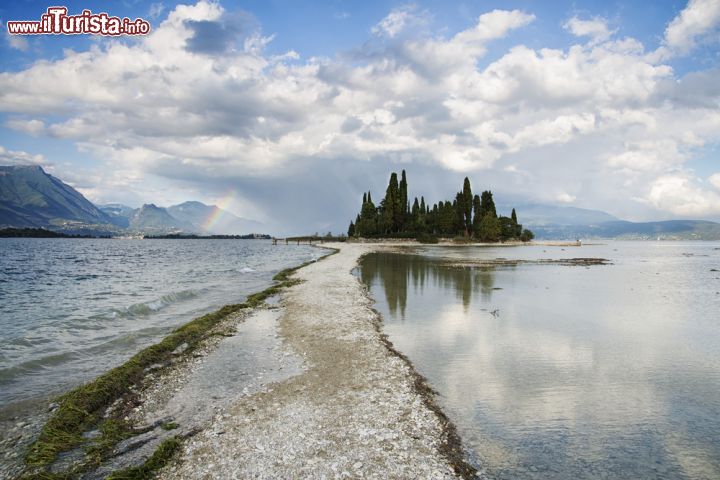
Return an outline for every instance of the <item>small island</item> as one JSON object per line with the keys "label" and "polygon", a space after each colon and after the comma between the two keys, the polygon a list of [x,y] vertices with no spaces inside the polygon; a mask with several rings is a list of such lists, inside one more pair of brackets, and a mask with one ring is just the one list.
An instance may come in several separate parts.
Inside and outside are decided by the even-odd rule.
{"label": "small island", "polygon": [[411,207],[408,197],[408,186],[405,169],[399,182],[397,172],[391,174],[385,196],[377,207],[373,202],[370,191],[363,194],[361,210],[354,221],[349,222],[348,237],[377,238],[415,238],[422,243],[437,243],[439,237],[487,243],[514,241],[528,242],[534,238],[534,233],[518,223],[516,211],[513,207],[510,217],[498,216],[491,190],[483,191],[481,195],[473,195],[469,178],[465,177],[462,190],[457,193],[453,201],[441,201],[430,206],[426,204],[423,196],[419,199],[415,197]]}

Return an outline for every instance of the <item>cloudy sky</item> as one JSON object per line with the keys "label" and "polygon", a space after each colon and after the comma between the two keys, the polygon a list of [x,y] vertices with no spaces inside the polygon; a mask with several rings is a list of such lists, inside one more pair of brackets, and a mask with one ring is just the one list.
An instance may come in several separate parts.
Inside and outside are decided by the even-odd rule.
{"label": "cloudy sky", "polygon": [[275,232],[342,231],[357,212],[363,190],[371,189],[379,200],[392,170],[407,169],[411,196],[423,194],[430,202],[452,197],[467,174],[476,189],[492,189],[498,199],[528,200],[599,209],[629,220],[684,218],[720,219],[720,0],[602,1],[422,1],[412,2],[335,0],[308,2],[288,0],[206,1],[184,4],[135,0],[65,3],[73,15],[84,9],[151,21],[153,31],[146,37],[110,39],[93,36],[7,36],[6,20],[37,20],[50,4],[29,0],[0,5],[0,164],[38,163],[97,203],[120,202],[134,207],[151,202],[165,206],[191,199],[226,205],[234,214],[263,221]]}

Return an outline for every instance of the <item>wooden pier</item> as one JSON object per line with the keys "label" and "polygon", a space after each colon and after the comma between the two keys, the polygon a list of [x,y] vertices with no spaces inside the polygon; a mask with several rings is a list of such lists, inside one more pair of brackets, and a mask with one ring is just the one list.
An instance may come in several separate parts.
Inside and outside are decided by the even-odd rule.
{"label": "wooden pier", "polygon": [[272,244],[275,245],[282,244],[284,241],[285,246],[291,243],[295,243],[298,245],[306,243],[310,245],[314,243],[337,242],[344,242],[347,240],[345,237],[311,236],[300,236],[296,237],[276,238],[274,236],[272,239]]}

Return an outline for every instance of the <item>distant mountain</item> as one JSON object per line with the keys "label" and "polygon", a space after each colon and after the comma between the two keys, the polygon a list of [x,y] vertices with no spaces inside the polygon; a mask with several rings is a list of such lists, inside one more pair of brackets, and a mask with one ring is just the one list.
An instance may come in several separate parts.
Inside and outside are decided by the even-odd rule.
{"label": "distant mountain", "polygon": [[172,206],[167,209],[170,214],[177,219],[185,222],[194,225],[198,231],[207,234],[242,234],[257,233],[261,232],[263,228],[263,224],[259,222],[237,216],[214,205],[207,205],[203,203],[195,201],[189,201],[181,204]]}
{"label": "distant mountain", "polygon": [[635,222],[623,221],[603,211],[564,206],[536,203],[519,200],[514,204],[509,202],[497,204],[498,213],[507,214],[515,207],[518,219],[523,226],[532,230],[538,239],[597,239],[601,238],[632,239],[693,240],[720,240],[720,223],[696,220],[680,220],[649,222]]}
{"label": "distant mountain", "polygon": [[110,217],[100,210],[76,190],[58,179],[48,174],[39,166],[0,166],[0,227],[45,227],[70,232],[111,231],[115,228]]}
{"label": "distant mountain", "polygon": [[170,215],[165,208],[158,207],[153,204],[146,204],[133,212],[128,221],[128,227],[129,231],[153,234],[162,234],[178,232],[193,233],[197,231],[196,227],[190,223],[179,220]]}
{"label": "distant mountain", "polygon": [[98,208],[109,217],[114,224],[126,229],[129,225],[129,220],[130,218],[136,210],[131,207],[116,203],[111,204],[98,205]]}
{"label": "distant mountain", "polygon": [[665,240],[720,240],[720,223],[696,220],[673,220],[669,221],[645,222],[614,221],[588,225],[548,225],[531,227],[537,238],[552,239],[604,238],[650,240],[660,239]]}
{"label": "distant mountain", "polygon": [[608,222],[619,221],[620,219],[603,211],[586,209],[575,207],[553,205],[520,201],[516,204],[506,203],[498,203],[497,207],[499,213],[509,215],[510,211],[515,208],[518,216],[519,222],[530,228],[539,226],[554,225],[587,225]]}

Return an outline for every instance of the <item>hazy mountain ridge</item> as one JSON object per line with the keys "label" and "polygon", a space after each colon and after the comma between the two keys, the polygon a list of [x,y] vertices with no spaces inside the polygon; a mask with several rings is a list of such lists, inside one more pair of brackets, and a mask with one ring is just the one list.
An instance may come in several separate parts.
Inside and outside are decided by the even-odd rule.
{"label": "hazy mountain ridge", "polygon": [[589,225],[544,225],[531,227],[539,239],[602,239],[665,240],[720,240],[720,223],[698,220],[676,220],[649,222],[632,222],[620,220]]}
{"label": "hazy mountain ridge", "polygon": [[498,203],[497,206],[498,211],[509,212],[514,208],[516,209],[520,223],[526,226],[535,227],[547,225],[588,225],[607,222],[620,221],[620,219],[604,211],[587,209],[576,207],[560,205],[552,205],[519,200],[513,203],[507,202]]}
{"label": "hazy mountain ridge", "polygon": [[[603,211],[586,209],[577,207],[526,202],[521,200],[515,203],[519,222],[533,231],[538,239],[607,239],[668,240],[720,240],[720,223],[702,220],[677,220],[642,222],[625,221]],[[508,203],[497,205],[500,211],[509,210],[513,207]]]}
{"label": "hazy mountain ridge", "polygon": [[167,233],[196,233],[196,229],[192,224],[178,220],[168,213],[165,208],[158,207],[153,204],[145,204],[140,208],[135,210],[129,220],[128,229],[133,232],[154,234]]}
{"label": "hazy mountain ridge", "polygon": [[191,224],[204,233],[215,234],[259,233],[263,227],[262,223],[252,220],[236,216],[214,205],[208,205],[195,201],[188,201],[180,204],[168,207],[168,211],[173,217]]}

